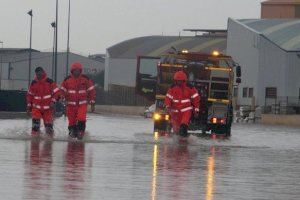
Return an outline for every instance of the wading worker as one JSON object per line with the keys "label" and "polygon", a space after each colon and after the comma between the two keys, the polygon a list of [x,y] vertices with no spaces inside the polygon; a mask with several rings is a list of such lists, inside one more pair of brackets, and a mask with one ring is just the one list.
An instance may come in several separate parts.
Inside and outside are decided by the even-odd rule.
{"label": "wading worker", "polygon": [[38,136],[40,132],[40,122],[43,118],[45,128],[47,134],[52,135],[53,133],[53,118],[55,103],[60,96],[60,91],[56,83],[52,79],[48,78],[46,73],[42,67],[38,67],[34,70],[36,75],[29,88],[27,95],[27,111],[28,115],[31,111],[32,121],[32,136]]}
{"label": "wading worker", "polygon": [[165,105],[171,116],[171,122],[174,132],[179,133],[180,136],[184,137],[188,137],[188,128],[193,112],[196,117],[199,115],[200,97],[198,93],[196,88],[188,84],[187,83],[187,78],[186,74],[182,71],[177,71],[174,76],[174,83],[168,91],[165,98]]}
{"label": "wading worker", "polygon": [[96,94],[93,82],[86,76],[82,74],[82,67],[81,63],[77,62],[71,65],[71,75],[65,78],[61,86],[61,89],[66,101],[66,114],[68,119],[69,125],[68,123],[69,135],[70,137],[75,138],[82,139],[85,133],[86,125],[86,117],[88,104],[92,105],[91,106],[91,111],[94,112],[95,108],[95,98]]}

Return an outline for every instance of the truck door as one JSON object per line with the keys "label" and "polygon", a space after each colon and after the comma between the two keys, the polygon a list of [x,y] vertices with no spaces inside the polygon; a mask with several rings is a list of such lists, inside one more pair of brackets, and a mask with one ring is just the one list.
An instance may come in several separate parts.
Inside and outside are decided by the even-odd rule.
{"label": "truck door", "polygon": [[139,56],[137,59],[137,65],[136,86],[136,93],[144,97],[150,101],[155,101],[156,90],[157,80],[157,65],[160,59],[159,57],[155,57]]}

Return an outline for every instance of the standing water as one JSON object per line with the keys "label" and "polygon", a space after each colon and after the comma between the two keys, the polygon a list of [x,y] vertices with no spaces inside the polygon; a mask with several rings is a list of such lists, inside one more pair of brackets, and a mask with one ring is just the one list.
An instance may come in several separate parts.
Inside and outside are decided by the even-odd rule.
{"label": "standing water", "polygon": [[190,137],[187,143],[179,143],[175,139],[166,137],[154,138],[152,132],[152,122],[146,119],[134,117],[115,117],[90,115],[88,121],[88,138],[83,142],[72,142],[67,140],[66,121],[63,117],[55,121],[55,137],[53,141],[43,140],[31,140],[29,136],[30,120],[1,120],[0,125],[0,162],[1,199],[150,199],[203,199],[208,200],[223,199],[300,199],[300,128],[274,127],[258,125],[234,125],[231,139],[218,139]]}

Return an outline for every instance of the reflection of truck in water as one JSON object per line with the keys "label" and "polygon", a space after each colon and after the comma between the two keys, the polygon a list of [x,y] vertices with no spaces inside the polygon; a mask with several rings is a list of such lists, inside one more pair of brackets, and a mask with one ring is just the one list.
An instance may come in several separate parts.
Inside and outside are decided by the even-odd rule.
{"label": "reflection of truck in water", "polygon": [[200,131],[203,133],[210,131],[217,134],[222,134],[231,135],[231,126],[233,119],[233,111],[232,100],[234,81],[234,68],[236,68],[236,82],[240,83],[241,70],[239,65],[237,67],[230,56],[222,55],[215,51],[211,54],[197,53],[190,53],[186,51],[171,53],[164,55],[159,58],[147,57],[138,57],[137,84],[136,83],[137,92],[152,101],[156,103],[156,110],[153,116],[154,122],[154,129],[158,131],[170,131],[171,127],[169,122],[170,116],[164,111],[164,100],[166,92],[173,82],[173,76],[175,72],[182,70],[187,74],[189,83],[197,88],[201,98],[200,107],[200,116],[196,118],[192,117],[189,130]]}

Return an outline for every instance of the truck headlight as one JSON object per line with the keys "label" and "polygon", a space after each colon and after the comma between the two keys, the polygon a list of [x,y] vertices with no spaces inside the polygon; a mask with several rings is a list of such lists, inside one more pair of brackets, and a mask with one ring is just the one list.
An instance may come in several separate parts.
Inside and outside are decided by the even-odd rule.
{"label": "truck headlight", "polygon": [[165,115],[165,120],[168,121],[170,120],[170,115],[166,114],[168,115]]}
{"label": "truck headlight", "polygon": [[158,113],[154,113],[153,118],[155,121],[159,121],[161,119],[161,115]]}
{"label": "truck headlight", "polygon": [[217,118],[215,117],[212,118],[212,123],[215,124],[217,124]]}

